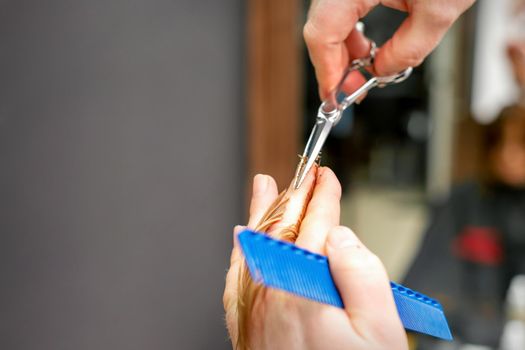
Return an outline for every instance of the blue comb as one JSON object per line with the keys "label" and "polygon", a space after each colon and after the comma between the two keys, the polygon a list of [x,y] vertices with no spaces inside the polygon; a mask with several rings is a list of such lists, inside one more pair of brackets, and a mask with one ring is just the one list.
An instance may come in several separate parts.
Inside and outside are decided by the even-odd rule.
{"label": "blue comb", "polygon": [[[244,254],[251,275],[255,282],[263,283],[267,287],[283,290],[315,301],[343,308],[343,302],[331,276],[327,258],[300,248],[290,243],[273,239],[267,236],[246,229],[237,236]],[[447,323],[442,307],[439,302],[421,294],[395,283],[391,282],[391,286],[395,302],[401,321],[406,329],[426,334],[447,340],[452,340],[452,336]]]}

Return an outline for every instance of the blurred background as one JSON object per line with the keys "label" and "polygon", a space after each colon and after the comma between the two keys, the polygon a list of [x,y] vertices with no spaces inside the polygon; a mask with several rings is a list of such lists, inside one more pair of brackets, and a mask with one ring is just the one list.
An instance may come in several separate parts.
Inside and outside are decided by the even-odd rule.
{"label": "blurred background", "polygon": [[[275,176],[281,188],[289,184],[319,105],[316,81],[301,34],[309,2],[300,0],[196,1],[151,0],[71,1],[0,0],[0,349],[230,349],[223,318],[222,293],[235,224],[245,223],[252,176],[259,172]],[[322,162],[334,169],[343,186],[342,223],[351,227],[383,261],[393,279],[442,300],[457,340],[443,344],[424,337],[412,337],[414,349],[525,349],[525,33],[525,3],[517,0],[479,0],[453,27],[433,54],[402,84],[371,92],[361,104],[348,111],[325,145]],[[379,6],[364,19],[366,34],[381,46],[405,18],[403,13]]]}

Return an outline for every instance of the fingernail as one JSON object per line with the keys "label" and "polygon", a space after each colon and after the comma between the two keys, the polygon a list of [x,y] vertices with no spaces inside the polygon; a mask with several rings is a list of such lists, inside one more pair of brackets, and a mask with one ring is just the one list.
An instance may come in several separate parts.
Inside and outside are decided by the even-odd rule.
{"label": "fingernail", "polygon": [[340,249],[351,246],[357,246],[357,244],[353,238],[353,237],[343,230],[333,230],[335,231],[331,232],[328,238],[328,243],[330,247],[336,249]]}
{"label": "fingernail", "polygon": [[256,195],[260,195],[266,192],[266,191],[268,187],[268,183],[269,181],[268,176],[260,174],[258,174],[254,177],[253,186],[253,194]]}

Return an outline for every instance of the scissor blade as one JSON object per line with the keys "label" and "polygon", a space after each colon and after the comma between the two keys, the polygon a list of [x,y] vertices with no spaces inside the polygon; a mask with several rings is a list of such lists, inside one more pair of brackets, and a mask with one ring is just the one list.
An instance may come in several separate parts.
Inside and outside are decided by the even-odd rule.
{"label": "scissor blade", "polygon": [[294,186],[295,189],[299,188],[311,168],[314,164],[333,126],[333,122],[320,115],[317,119],[316,123],[313,128],[307,143],[300,163],[296,174]]}

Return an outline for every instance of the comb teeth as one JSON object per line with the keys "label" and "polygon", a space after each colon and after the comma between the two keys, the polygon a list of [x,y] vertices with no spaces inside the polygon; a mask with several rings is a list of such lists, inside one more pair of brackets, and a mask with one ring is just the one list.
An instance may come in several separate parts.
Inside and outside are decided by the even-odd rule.
{"label": "comb teeth", "polygon": [[435,337],[447,340],[452,340],[452,336],[445,316],[441,305],[439,302],[426,296],[411,290],[401,285],[391,282],[391,286],[398,313],[405,329],[427,334]]}
{"label": "comb teeth", "polygon": [[[246,230],[237,235],[251,275],[255,282],[261,283],[268,287],[282,290],[319,302],[342,308],[343,303],[331,276],[327,258],[300,248],[290,243],[273,239],[265,235]],[[400,318],[405,328],[411,330],[448,340],[452,338],[443,310],[439,302],[403,286],[390,282],[394,298]]]}
{"label": "comb teeth", "polygon": [[267,287],[285,290],[309,299],[342,308],[343,304],[327,267],[327,257],[305,251],[290,243],[272,239],[268,236],[248,231],[244,231],[239,234],[239,238],[250,273],[255,282],[263,283]]}

